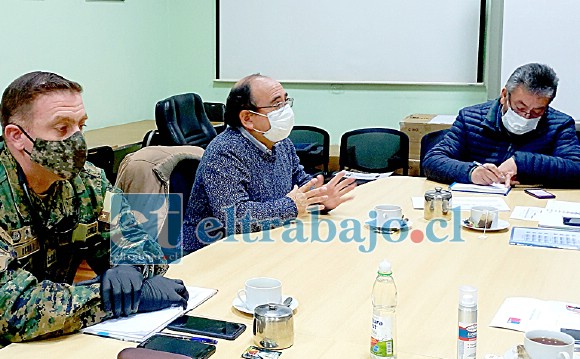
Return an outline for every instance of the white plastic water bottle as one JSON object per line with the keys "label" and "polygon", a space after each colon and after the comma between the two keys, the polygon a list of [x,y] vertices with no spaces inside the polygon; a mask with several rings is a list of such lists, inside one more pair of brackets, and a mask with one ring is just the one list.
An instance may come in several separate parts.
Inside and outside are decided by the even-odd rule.
{"label": "white plastic water bottle", "polygon": [[477,335],[477,289],[470,286],[462,286],[459,290],[458,326],[457,359],[476,359]]}
{"label": "white plastic water bottle", "polygon": [[396,340],[396,319],[397,289],[392,274],[390,261],[383,260],[379,265],[378,273],[375,282],[373,286],[372,297],[373,312],[371,337],[370,356],[371,359],[387,358],[396,358],[397,351]]}

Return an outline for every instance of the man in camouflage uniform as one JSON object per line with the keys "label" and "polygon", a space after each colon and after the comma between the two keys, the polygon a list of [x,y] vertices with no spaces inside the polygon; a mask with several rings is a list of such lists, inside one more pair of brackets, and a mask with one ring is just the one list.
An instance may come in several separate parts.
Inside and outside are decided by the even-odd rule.
{"label": "man in camouflage uniform", "polygon": [[[110,184],[102,170],[85,161],[87,152],[86,144],[81,131],[87,118],[81,96],[82,86],[55,74],[43,72],[32,72],[19,77],[5,91],[0,105],[4,142],[0,143],[0,348],[7,343],[70,333],[108,318],[161,309],[173,305],[186,305],[188,294],[181,281],[162,277],[166,270],[161,249],[137,224],[126,202],[122,201],[120,214],[112,220],[104,207],[109,192],[121,192]],[[99,276],[89,283],[72,285],[76,270],[83,258]]]}

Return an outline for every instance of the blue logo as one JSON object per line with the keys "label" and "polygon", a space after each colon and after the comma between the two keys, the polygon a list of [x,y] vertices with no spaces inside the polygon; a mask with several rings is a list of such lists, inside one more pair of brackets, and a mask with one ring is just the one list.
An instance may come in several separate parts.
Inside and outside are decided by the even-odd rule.
{"label": "blue logo", "polygon": [[[146,264],[175,263],[183,257],[183,248],[181,240],[181,231],[183,219],[182,194],[134,193],[115,193],[111,199],[111,263],[116,264]],[[152,240],[158,244],[161,249],[162,253],[154,246],[147,244],[134,246],[134,243],[145,240],[146,235]]]}
{"label": "blue logo", "polygon": [[[461,207],[452,208],[453,220],[433,219],[428,222],[424,230],[420,229],[388,231],[379,231],[366,227],[365,223],[353,218],[345,218],[338,221],[323,217],[316,211],[310,212],[308,217],[298,218],[283,221],[279,218],[253,219],[248,212],[242,217],[238,218],[233,205],[222,209],[225,217],[223,221],[218,218],[212,217],[205,218],[199,222],[196,228],[196,236],[202,243],[209,244],[222,239],[228,243],[240,241],[239,237],[233,236],[238,226],[241,231],[241,241],[248,243],[272,243],[278,240],[287,243],[299,243],[316,242],[329,243],[335,241],[343,243],[357,243],[360,252],[367,253],[374,251],[380,242],[399,243],[408,240],[417,244],[427,241],[434,243],[450,242],[457,243],[465,242],[461,237]],[[278,238],[272,238],[269,229],[282,226],[283,230]],[[448,228],[450,227],[452,234],[438,234],[439,230]],[[376,217],[375,211],[370,211],[369,215],[372,220]],[[261,232],[251,232],[260,228]]]}

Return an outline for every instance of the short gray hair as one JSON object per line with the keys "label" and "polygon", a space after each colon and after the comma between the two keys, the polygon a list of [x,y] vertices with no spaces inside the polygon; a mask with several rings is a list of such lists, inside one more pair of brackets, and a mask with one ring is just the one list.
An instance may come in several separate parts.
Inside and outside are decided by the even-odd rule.
{"label": "short gray hair", "polygon": [[505,86],[509,94],[519,86],[523,86],[528,91],[535,95],[548,98],[551,100],[555,99],[559,79],[553,69],[547,65],[536,63],[530,63],[518,67],[511,75],[507,81]]}

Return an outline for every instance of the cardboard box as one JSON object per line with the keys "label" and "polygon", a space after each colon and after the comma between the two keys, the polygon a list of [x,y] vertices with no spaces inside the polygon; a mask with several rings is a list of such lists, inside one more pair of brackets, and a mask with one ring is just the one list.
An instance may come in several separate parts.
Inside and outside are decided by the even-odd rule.
{"label": "cardboard box", "polygon": [[[420,160],[416,159],[409,159],[408,176],[412,176],[416,177],[419,176],[420,172],[420,168],[419,166]],[[403,173],[402,169],[397,169],[397,170],[393,172],[398,175],[402,175]]]}
{"label": "cardboard box", "polygon": [[400,131],[401,131],[408,135],[410,142],[420,143],[421,139],[424,134],[444,129],[447,129],[451,127],[451,124],[443,123],[428,123],[437,115],[431,114],[413,114],[404,118],[400,123]]}
{"label": "cardboard box", "polygon": [[416,177],[420,175],[420,160],[418,159],[409,159],[409,171],[408,169],[409,176],[414,176]]}
{"label": "cardboard box", "polygon": [[420,159],[420,145],[421,145],[420,141],[418,142],[410,142],[409,145],[409,159]]}
{"label": "cardboard box", "polygon": [[409,138],[409,158],[419,160],[420,158],[420,146],[422,137],[426,134],[432,132],[450,128],[452,124],[448,123],[429,123],[436,115],[432,114],[413,114],[404,118],[400,123],[400,131],[404,132]]}

